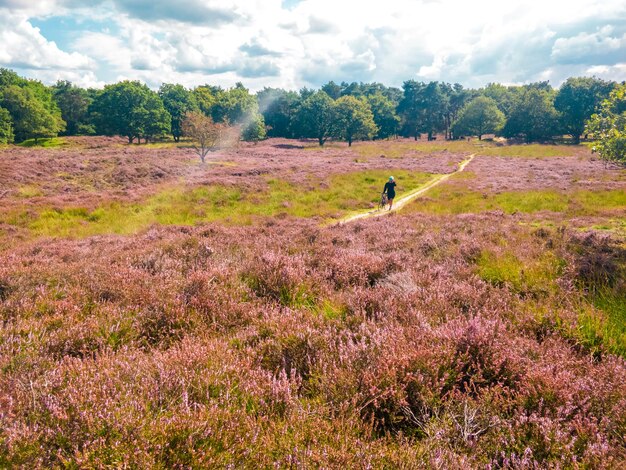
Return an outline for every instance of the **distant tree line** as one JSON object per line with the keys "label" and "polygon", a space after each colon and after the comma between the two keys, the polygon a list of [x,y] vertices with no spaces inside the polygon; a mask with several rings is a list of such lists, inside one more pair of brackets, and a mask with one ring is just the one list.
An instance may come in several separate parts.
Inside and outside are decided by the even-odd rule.
{"label": "distant tree line", "polygon": [[124,135],[130,143],[145,142],[170,136],[176,141],[185,135],[185,119],[198,112],[215,122],[240,127],[242,139],[253,141],[268,137],[313,138],[322,146],[329,139],[346,141],[350,145],[357,140],[384,139],[396,136],[433,139],[440,134],[449,139],[490,134],[523,139],[527,142],[549,140],[556,136],[570,135],[577,144],[584,134],[601,128],[585,126],[618,84],[596,78],[570,78],[555,90],[547,81],[520,86],[506,86],[493,83],[479,89],[467,89],[459,84],[407,80],[401,88],[387,87],[378,83],[327,83],[318,90],[304,88],[297,92],[267,87],[253,95],[240,83],[230,89],[207,85],[190,89],[178,84],[163,84],[157,92],[137,81],[124,81],[106,86],[101,90],[80,88],[64,80],[49,87],[38,81],[21,78],[12,70],[0,69],[0,144],[60,135]]}

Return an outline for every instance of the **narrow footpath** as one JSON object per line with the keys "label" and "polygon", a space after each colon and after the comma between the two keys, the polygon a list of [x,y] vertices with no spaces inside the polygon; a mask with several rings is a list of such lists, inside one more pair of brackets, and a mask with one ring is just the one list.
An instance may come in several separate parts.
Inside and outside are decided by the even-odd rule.
{"label": "narrow footpath", "polygon": [[366,218],[383,216],[390,213],[402,209],[406,204],[420,196],[434,187],[445,181],[453,175],[460,172],[464,171],[465,167],[470,163],[475,156],[475,154],[471,154],[468,158],[462,161],[455,172],[436,176],[428,182],[421,186],[411,191],[394,201],[393,209],[389,210],[384,210],[374,209],[359,213],[346,216],[338,221],[340,225]]}

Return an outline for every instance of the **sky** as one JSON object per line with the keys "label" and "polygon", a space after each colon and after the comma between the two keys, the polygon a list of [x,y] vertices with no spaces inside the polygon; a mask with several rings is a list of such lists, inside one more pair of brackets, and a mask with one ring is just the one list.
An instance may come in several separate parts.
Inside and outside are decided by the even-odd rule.
{"label": "sky", "polygon": [[626,0],[391,0],[377,1],[355,0],[0,0],[0,66],[50,84],[62,78],[84,87],[99,87],[125,79],[140,80],[156,89],[163,83],[180,83],[188,87],[207,84],[229,87],[240,81],[254,92],[266,86],[299,89],[305,86],[316,88],[329,81],[380,82],[389,86],[401,86],[405,80],[444,81],[477,88],[492,82],[516,84],[547,80],[555,87],[571,76],[592,76],[620,81],[626,80]]}

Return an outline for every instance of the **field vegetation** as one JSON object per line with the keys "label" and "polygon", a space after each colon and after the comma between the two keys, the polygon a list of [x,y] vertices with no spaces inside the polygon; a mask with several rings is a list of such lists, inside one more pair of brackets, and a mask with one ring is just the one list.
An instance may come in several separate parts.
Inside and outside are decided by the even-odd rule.
{"label": "field vegetation", "polygon": [[[434,468],[621,468],[626,461],[626,198],[626,170],[601,163],[584,146],[508,145],[499,141],[417,141],[405,139],[347,143],[271,139],[213,151],[204,165],[184,142],[155,146],[128,145],[124,138],[66,137],[62,146],[45,148],[7,147],[0,152],[0,265],[0,467],[147,468],[259,467]],[[398,179],[398,197],[450,172],[474,153],[469,165],[395,213],[341,224],[343,216],[372,210],[389,175]]]}

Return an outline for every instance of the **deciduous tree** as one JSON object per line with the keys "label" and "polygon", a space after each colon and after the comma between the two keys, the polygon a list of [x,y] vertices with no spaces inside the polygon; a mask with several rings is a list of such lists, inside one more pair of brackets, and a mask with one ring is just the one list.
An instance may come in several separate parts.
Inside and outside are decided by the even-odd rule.
{"label": "deciduous tree", "polygon": [[484,96],[479,96],[470,102],[461,110],[457,119],[453,124],[454,136],[467,135],[477,135],[480,141],[483,134],[495,133],[499,132],[505,124],[505,116],[498,108],[494,100]]}
{"label": "deciduous tree", "polygon": [[183,86],[179,84],[171,84],[163,83],[159,90],[159,95],[165,108],[169,113],[171,117],[171,133],[175,142],[179,141],[182,134],[182,123],[187,113],[199,110],[194,93]]}
{"label": "deciduous tree", "polygon": [[[55,136],[65,128],[65,123],[62,119],[60,112],[52,100],[45,101],[45,94],[37,89],[44,86],[39,83],[30,81],[21,87],[17,85],[10,85],[0,92],[0,105],[10,113],[13,123],[13,128],[16,142],[20,142],[29,138],[34,138],[37,142],[38,138]],[[39,98],[43,95],[44,99]]]}
{"label": "deciduous tree", "polygon": [[577,145],[580,141],[580,136],[583,134],[586,122],[599,107],[603,100],[607,98],[614,87],[616,83],[588,77],[580,77],[578,78],[569,78],[560,88],[555,98],[554,105],[556,109],[560,114],[559,120],[563,131],[573,137]]}
{"label": "deciduous tree", "polygon": [[87,90],[74,86],[71,82],[59,80],[52,88],[54,99],[60,109],[62,118],[66,123],[65,135],[76,135],[86,133],[93,133],[94,129],[88,124],[88,108],[92,100]]}
{"label": "deciduous tree", "polygon": [[182,124],[184,135],[193,139],[194,143],[193,147],[204,164],[206,156],[210,151],[215,150],[219,144],[227,130],[228,126],[224,123],[217,123],[209,116],[207,116],[201,112],[196,111],[188,113]]}
{"label": "deciduous tree", "polygon": [[553,105],[553,97],[551,92],[547,90],[533,86],[523,86],[515,98],[508,118],[503,130],[503,134],[507,137],[524,136],[527,143],[537,140],[543,140],[551,138],[557,133],[558,119],[558,115]]}
{"label": "deciduous tree", "polygon": [[378,130],[374,121],[374,117],[368,103],[365,98],[358,99],[352,96],[346,95],[336,100],[335,105],[336,124],[335,131],[335,136],[339,138],[347,141],[350,147],[355,139],[370,139],[375,135]]}
{"label": "deciduous tree", "polygon": [[8,110],[0,107],[0,144],[7,144],[12,143],[14,138],[13,129],[13,124],[11,116]]}
{"label": "deciduous tree", "polygon": [[599,154],[604,160],[626,163],[626,85],[622,84],[614,89],[610,94],[609,98],[603,102],[598,113],[593,114],[586,127],[586,132],[592,134],[595,140],[593,150]]}
{"label": "deciduous tree", "polygon": [[136,139],[140,141],[142,137],[150,138],[170,132],[171,116],[164,107],[162,102],[157,93],[149,89],[146,85],[136,81],[123,81],[118,83],[105,86],[104,90],[98,95],[90,107],[94,117],[99,132],[105,135],[119,135],[126,136],[130,144]]}
{"label": "deciduous tree", "polygon": [[320,90],[312,94],[302,102],[297,113],[297,117],[301,136],[316,138],[321,147],[334,133],[336,123],[335,102],[325,92]]}
{"label": "deciduous tree", "polygon": [[367,97],[373,116],[374,122],[378,130],[375,137],[381,139],[387,138],[396,135],[399,127],[400,119],[396,113],[394,103],[380,92],[378,92]]}

